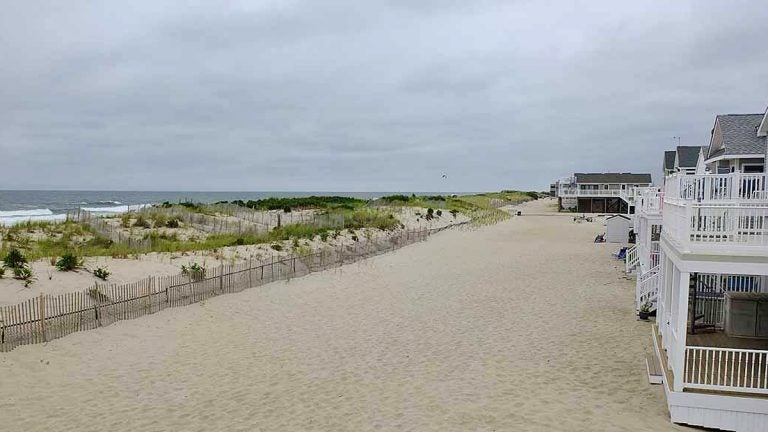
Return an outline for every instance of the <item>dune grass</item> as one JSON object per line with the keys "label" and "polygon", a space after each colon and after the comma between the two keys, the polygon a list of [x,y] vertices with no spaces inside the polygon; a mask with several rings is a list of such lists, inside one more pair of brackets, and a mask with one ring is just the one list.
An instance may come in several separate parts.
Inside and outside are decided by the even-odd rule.
{"label": "dune grass", "polygon": [[399,220],[390,212],[358,207],[353,209],[337,208],[328,213],[343,215],[343,225],[333,227],[302,224],[289,224],[261,233],[238,233],[210,234],[199,240],[180,240],[175,233],[151,231],[147,235],[151,240],[151,247],[134,247],[114,242],[92,231],[88,225],[68,221],[63,223],[39,222],[18,225],[3,230],[2,235],[3,240],[0,252],[3,256],[13,248],[19,248],[30,260],[74,254],[78,256],[109,256],[121,258],[149,252],[187,252],[203,250],[213,250],[231,246],[263,244],[300,239],[312,239],[318,236],[326,239],[335,231],[346,229],[352,230],[366,228],[386,230],[396,229],[400,224]]}

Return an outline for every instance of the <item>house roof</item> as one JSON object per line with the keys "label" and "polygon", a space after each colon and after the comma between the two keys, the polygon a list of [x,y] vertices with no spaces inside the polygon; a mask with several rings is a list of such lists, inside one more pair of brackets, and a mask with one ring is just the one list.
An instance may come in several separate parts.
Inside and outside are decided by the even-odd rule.
{"label": "house roof", "polygon": [[616,217],[622,218],[626,220],[630,220],[630,218],[624,215],[620,214],[615,214],[611,216],[609,216],[605,219],[607,220],[609,219],[618,218]]}
{"label": "house roof", "polygon": [[667,170],[673,170],[675,161],[676,151],[672,150],[670,151],[665,151],[664,154],[664,169]]}
{"label": "house roof", "polygon": [[765,154],[766,150],[766,141],[765,137],[758,137],[757,134],[758,127],[763,119],[764,114],[729,114],[716,116],[716,123],[719,127],[722,134],[723,143],[722,148],[714,152],[708,153],[708,158],[722,155]]}
{"label": "house roof", "polygon": [[676,150],[677,154],[677,163],[680,168],[695,168],[697,164],[700,152],[702,148],[699,146],[678,146]]}
{"label": "house roof", "polygon": [[651,174],[618,173],[575,173],[576,183],[615,183],[648,184],[652,183]]}

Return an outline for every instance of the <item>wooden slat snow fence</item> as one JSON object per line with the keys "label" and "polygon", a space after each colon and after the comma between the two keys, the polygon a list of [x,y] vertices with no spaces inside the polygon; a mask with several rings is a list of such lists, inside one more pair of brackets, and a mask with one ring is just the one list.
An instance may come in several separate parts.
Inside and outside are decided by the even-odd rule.
{"label": "wooden slat snow fence", "polygon": [[183,274],[161,277],[149,277],[126,285],[98,284],[83,291],[63,294],[55,296],[44,295],[10,306],[0,306],[0,351],[9,351],[20,345],[42,343],[76,332],[109,325],[117,321],[131,319],[158,312],[166,308],[193,304],[221,294],[233,293],[275,281],[289,279],[333,267],[354,262],[424,240],[430,235],[448,228],[465,224],[455,224],[447,227],[414,231],[406,230],[379,240],[364,240],[339,246],[326,248],[306,255],[290,256],[265,262],[248,262],[205,269],[205,273],[191,276]]}

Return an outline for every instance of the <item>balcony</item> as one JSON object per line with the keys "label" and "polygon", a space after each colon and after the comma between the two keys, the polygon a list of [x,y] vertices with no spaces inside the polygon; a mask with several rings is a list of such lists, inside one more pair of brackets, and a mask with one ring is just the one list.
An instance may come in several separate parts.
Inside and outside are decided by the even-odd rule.
{"label": "balcony", "polygon": [[618,189],[589,189],[567,188],[561,188],[558,192],[558,197],[569,198],[589,197],[594,198],[605,197],[616,198],[620,197],[622,190]]}
{"label": "balcony", "polygon": [[638,213],[648,215],[658,215],[662,214],[664,193],[657,188],[640,188],[637,192],[635,199],[636,208]]}
{"label": "balcony", "polygon": [[768,194],[766,190],[766,174],[754,174],[732,173],[731,174],[675,175],[667,177],[663,199],[663,234],[665,238],[672,241],[684,251],[709,252],[726,254],[732,252],[766,255],[768,243]]}
{"label": "balcony", "polygon": [[761,201],[768,203],[768,194],[766,190],[766,174],[754,174],[732,173],[727,174],[681,175],[677,174],[667,177],[665,184],[664,198],[665,202],[682,202],[686,201],[705,202],[732,203],[750,201],[754,202]]}
{"label": "balcony", "polygon": [[768,204],[706,204],[690,202],[683,203],[666,201],[664,205],[663,222],[663,237],[673,242],[683,251],[711,252],[728,254],[728,252],[751,252],[765,255],[768,251]]}

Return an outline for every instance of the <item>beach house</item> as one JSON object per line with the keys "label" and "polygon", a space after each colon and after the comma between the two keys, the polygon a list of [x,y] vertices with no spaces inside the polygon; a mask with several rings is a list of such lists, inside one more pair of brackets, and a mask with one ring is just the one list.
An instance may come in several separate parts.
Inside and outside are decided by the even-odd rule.
{"label": "beach house", "polygon": [[560,209],[569,210],[585,213],[611,213],[630,214],[634,212],[633,197],[632,193],[635,188],[652,186],[651,174],[617,173],[575,173],[573,176],[558,180],[555,185]]}
{"label": "beach house", "polygon": [[[717,115],[704,162],[709,171],[702,173],[675,172],[667,177],[662,192],[650,193],[649,210],[658,203],[661,220],[657,260],[639,282],[646,284],[641,302],[654,303],[657,315],[653,328],[653,342],[672,422],[727,430],[750,431],[768,431],[768,199],[764,169],[766,115]],[[641,215],[645,212],[641,203],[638,210]]]}
{"label": "beach house", "polygon": [[762,114],[737,114],[717,115],[711,135],[711,140],[706,152],[706,156],[704,161],[705,167],[709,172],[718,174],[737,173],[765,173],[766,139],[768,132],[768,110]]}

